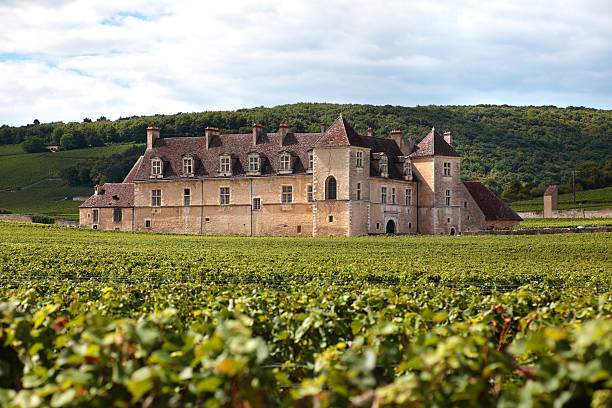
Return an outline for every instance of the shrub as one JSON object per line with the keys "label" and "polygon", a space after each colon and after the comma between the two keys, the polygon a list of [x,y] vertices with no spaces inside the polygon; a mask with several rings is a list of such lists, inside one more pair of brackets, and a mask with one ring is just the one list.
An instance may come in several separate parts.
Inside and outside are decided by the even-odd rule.
{"label": "shrub", "polygon": [[36,223],[49,224],[54,224],[54,218],[44,215],[38,214],[34,214],[32,217],[32,222]]}
{"label": "shrub", "polygon": [[45,151],[44,143],[42,139],[38,137],[34,136],[32,136],[25,139],[22,145],[24,151],[28,153],[42,152]]}

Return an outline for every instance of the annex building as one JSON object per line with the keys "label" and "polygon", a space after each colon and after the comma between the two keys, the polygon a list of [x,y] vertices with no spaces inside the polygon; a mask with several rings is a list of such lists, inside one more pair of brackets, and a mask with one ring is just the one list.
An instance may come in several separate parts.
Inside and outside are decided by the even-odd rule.
{"label": "annex building", "polygon": [[391,131],[391,138],[375,138],[370,127],[367,135],[358,135],[342,115],[328,128],[323,123],[319,133],[291,133],[287,124],[281,123],[276,133],[264,133],[260,124],[254,124],[249,134],[221,134],[217,128],[207,128],[203,137],[162,138],[158,127],[147,128],[147,148],[122,183],[109,183],[95,187],[95,192],[80,208],[80,226],[89,228],[111,230],[211,234],[346,236],[392,233],[401,234],[457,234],[499,226],[517,225],[522,219],[480,183],[461,181],[461,158],[452,146],[451,131],[440,135],[433,128],[418,145],[402,137],[401,131]]}

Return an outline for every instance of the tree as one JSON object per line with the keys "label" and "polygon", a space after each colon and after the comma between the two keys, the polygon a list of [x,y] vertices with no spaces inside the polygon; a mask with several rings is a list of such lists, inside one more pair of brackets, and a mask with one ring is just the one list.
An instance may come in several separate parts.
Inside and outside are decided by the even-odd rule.
{"label": "tree", "polygon": [[41,122],[37,119],[36,118],[33,122],[34,125],[39,125],[40,123]]}
{"label": "tree", "polygon": [[41,152],[45,151],[45,147],[42,138],[35,136],[30,136],[23,141],[22,147],[25,152],[30,153]]}
{"label": "tree", "polygon": [[519,196],[520,191],[522,187],[522,186],[519,180],[513,179],[508,183],[504,185],[504,188],[501,195],[504,200],[514,200],[518,198]]}
{"label": "tree", "polygon": [[82,133],[75,129],[75,130],[64,133],[61,138],[60,141],[61,146],[66,150],[70,150],[75,149],[82,148],[86,146],[86,142],[84,137]]}

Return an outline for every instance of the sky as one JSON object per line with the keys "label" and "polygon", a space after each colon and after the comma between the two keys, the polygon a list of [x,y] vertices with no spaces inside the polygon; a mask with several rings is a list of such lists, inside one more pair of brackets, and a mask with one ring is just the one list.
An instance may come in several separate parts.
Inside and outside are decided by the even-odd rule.
{"label": "sky", "polygon": [[346,0],[273,1],[103,0],[0,0],[0,124],[23,125],[38,119],[41,123],[127,116],[225,110],[303,102],[319,102],[409,106],[491,104],[577,106],[612,109],[612,0],[553,1],[543,0],[492,1]]}

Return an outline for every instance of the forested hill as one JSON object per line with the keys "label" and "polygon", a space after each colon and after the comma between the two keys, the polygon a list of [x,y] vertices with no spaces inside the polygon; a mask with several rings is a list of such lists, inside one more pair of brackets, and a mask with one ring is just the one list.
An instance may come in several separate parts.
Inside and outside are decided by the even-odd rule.
{"label": "forested hill", "polygon": [[269,108],[263,107],[233,111],[222,111],[126,118],[110,121],[102,117],[95,121],[86,119],[81,123],[68,123],[36,124],[19,127],[1,126],[0,131],[0,144],[19,143],[28,137],[39,136],[47,143],[55,142],[70,147],[125,141],[144,142],[146,135],[145,127],[155,125],[161,128],[162,137],[179,136],[202,136],[206,126],[218,127],[224,132],[250,132],[252,122],[261,123],[268,132],[276,131],[280,122],[289,123],[291,132],[315,132],[320,130],[320,122],[331,124],[341,112],[360,134],[365,134],[367,126],[372,126],[376,136],[387,137],[392,129],[402,130],[405,135],[419,142],[433,126],[441,133],[447,130],[453,131],[453,145],[463,157],[463,174],[465,178],[482,180],[495,189],[513,179],[545,184],[566,182],[577,163],[593,160],[602,163],[612,158],[612,111],[579,107],[559,108],[550,106],[534,107],[493,106],[489,105],[467,106],[423,106],[415,107],[329,104],[323,103],[300,103]]}

